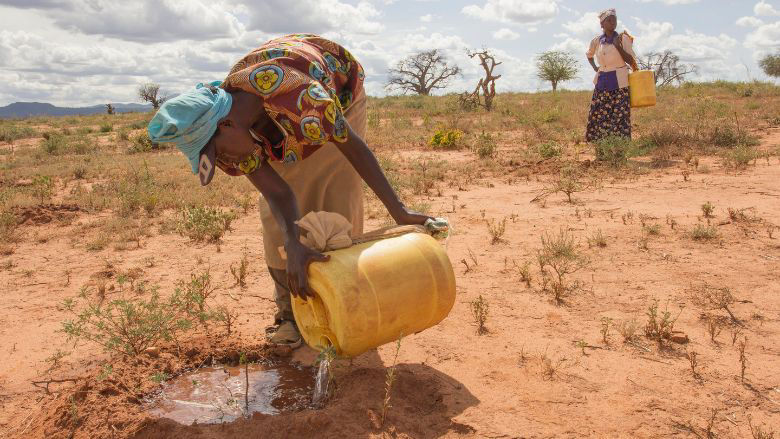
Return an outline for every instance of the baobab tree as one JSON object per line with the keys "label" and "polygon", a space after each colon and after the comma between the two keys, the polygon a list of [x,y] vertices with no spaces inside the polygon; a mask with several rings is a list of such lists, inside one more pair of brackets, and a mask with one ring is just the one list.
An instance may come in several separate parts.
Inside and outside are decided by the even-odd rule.
{"label": "baobab tree", "polygon": [[429,95],[433,90],[445,88],[451,79],[462,72],[457,65],[449,66],[445,57],[435,49],[407,56],[408,57],[398,62],[395,68],[389,69],[389,78],[386,88],[400,90],[404,93],[412,92],[421,95]]}
{"label": "baobab tree", "polygon": [[578,62],[572,55],[566,52],[558,51],[547,51],[537,56],[537,75],[540,80],[551,82],[553,92],[555,92],[559,83],[571,80],[576,77],[578,70]]}
{"label": "baobab tree", "polygon": [[139,96],[143,101],[151,103],[154,109],[156,110],[169,98],[160,93],[160,85],[153,83],[147,83],[141,85],[138,90]]}
{"label": "baobab tree", "polygon": [[[492,111],[492,103],[495,96],[495,81],[501,77],[501,75],[494,75],[493,72],[496,66],[503,64],[500,62],[496,62],[494,57],[486,48],[479,52],[475,52],[467,51],[467,55],[471,58],[478,57],[485,72],[485,77],[480,79],[474,91],[470,93],[464,92],[460,97],[460,103],[463,108],[475,108],[482,105],[488,111]],[[483,102],[480,101],[480,91],[482,91]]]}
{"label": "baobab tree", "polygon": [[685,76],[696,73],[697,67],[691,64],[681,64],[679,57],[669,50],[662,52],[650,52],[637,59],[639,67],[643,70],[652,70],[655,75],[655,82],[656,86],[661,87],[675,83],[680,84],[685,81]]}

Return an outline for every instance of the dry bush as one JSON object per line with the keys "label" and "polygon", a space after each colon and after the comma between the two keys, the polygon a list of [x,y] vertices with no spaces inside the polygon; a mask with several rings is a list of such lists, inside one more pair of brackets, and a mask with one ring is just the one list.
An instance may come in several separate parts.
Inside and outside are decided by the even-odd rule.
{"label": "dry bush", "polygon": [[664,311],[659,312],[657,299],[656,298],[648,308],[646,313],[648,320],[645,326],[645,335],[650,338],[660,343],[671,338],[672,334],[674,331],[674,325],[679,316],[682,312],[682,308],[676,317],[672,317],[672,313],[668,311],[668,302]]}
{"label": "dry bush", "polygon": [[248,254],[244,252],[241,259],[236,267],[231,262],[230,269],[231,274],[234,278],[235,282],[234,286],[240,286],[242,289],[246,287],[246,277],[248,273],[249,263]]}
{"label": "dry bush", "polygon": [[486,221],[486,225],[491,238],[491,244],[494,245],[507,242],[503,237],[505,233],[506,229],[506,218],[504,218],[498,222],[494,220]]}
{"label": "dry bush", "polygon": [[775,439],[775,434],[774,430],[771,430],[763,426],[754,426],[751,418],[748,415],[748,422],[751,433],[753,439]]}
{"label": "dry bush", "polygon": [[223,212],[217,209],[208,207],[187,207],[181,210],[179,219],[176,225],[177,232],[183,236],[187,236],[192,240],[198,242],[208,241],[209,242],[215,242],[219,241],[226,231],[231,230],[231,223],[237,216],[231,212]]}
{"label": "dry bush", "polygon": [[745,337],[738,345],[739,358],[740,368],[740,377],[743,384],[745,380],[745,375],[748,359],[747,361],[746,353],[747,337]]}
{"label": "dry bush", "polygon": [[691,238],[696,241],[710,241],[715,239],[719,236],[716,226],[705,226],[698,223],[690,233]]}
{"label": "dry bush", "polygon": [[531,262],[526,261],[522,266],[518,266],[514,260],[513,264],[520,277],[520,280],[526,284],[527,288],[531,288],[532,275],[530,270]]}
{"label": "dry bush", "polygon": [[698,354],[694,351],[690,351],[686,353],[686,357],[689,361],[691,371],[694,378],[699,379],[700,376],[697,370],[698,364]]}
{"label": "dry bush", "polygon": [[477,331],[478,335],[482,335],[488,332],[488,331],[485,325],[489,314],[489,306],[488,302],[484,299],[482,295],[479,295],[478,298],[470,302],[470,306],[473,318],[477,327]]}
{"label": "dry bush", "polygon": [[381,419],[381,425],[384,425],[389,408],[391,407],[390,402],[392,387],[396,379],[396,367],[402,339],[400,336],[396,344],[396,346],[393,363],[387,370],[385,382],[385,394],[383,400]]}
{"label": "dry bush", "polygon": [[607,317],[601,317],[601,327],[600,332],[602,336],[602,340],[605,344],[609,345],[609,340],[608,340],[610,328],[613,326],[613,322],[611,318]]}
{"label": "dry bush", "polygon": [[607,247],[607,241],[600,228],[589,237],[587,238],[588,246],[593,247],[603,248]]}
{"label": "dry bush", "polygon": [[567,195],[567,201],[572,204],[575,203],[571,195],[585,190],[589,187],[588,183],[584,181],[584,176],[576,164],[571,163],[562,167],[559,172],[532,201],[539,201],[554,193],[561,193]]}
{"label": "dry bush", "polygon": [[701,208],[703,214],[705,218],[712,218],[714,213],[715,207],[711,202],[708,201],[702,205]]}
{"label": "dry bush", "polygon": [[566,230],[561,229],[558,234],[544,234],[541,238],[542,247],[537,252],[537,260],[542,274],[543,290],[551,294],[556,304],[563,304],[566,298],[572,295],[581,289],[582,285],[579,281],[570,281],[568,277],[586,266],[589,261],[578,249],[578,245],[573,237]]}
{"label": "dry bush", "polygon": [[714,287],[705,283],[699,286],[689,288],[689,295],[691,300],[694,305],[704,310],[722,310],[727,312],[735,324],[742,325],[741,321],[732,313],[731,306],[737,301],[728,287]]}

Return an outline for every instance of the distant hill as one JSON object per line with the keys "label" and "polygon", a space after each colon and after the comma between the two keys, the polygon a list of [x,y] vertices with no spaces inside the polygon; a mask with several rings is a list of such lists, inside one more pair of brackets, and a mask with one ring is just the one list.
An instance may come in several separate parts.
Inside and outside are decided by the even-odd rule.
{"label": "distant hill", "polygon": [[[78,115],[106,114],[106,109],[104,105],[98,105],[87,107],[58,107],[48,103],[30,102],[16,102],[0,108],[0,118],[22,118],[36,116],[55,116]],[[145,112],[153,110],[150,104],[140,104],[132,103],[128,104],[118,103],[112,103],[117,113],[138,112]]]}

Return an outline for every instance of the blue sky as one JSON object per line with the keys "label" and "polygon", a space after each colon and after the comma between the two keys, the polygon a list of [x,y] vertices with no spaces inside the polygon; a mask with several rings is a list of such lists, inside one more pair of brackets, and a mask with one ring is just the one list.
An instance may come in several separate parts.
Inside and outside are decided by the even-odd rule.
{"label": "blue sky", "polygon": [[635,49],[639,53],[669,49],[680,55],[683,62],[696,64],[700,70],[694,80],[726,80],[767,79],[756,65],[760,56],[780,51],[780,0],[629,0],[607,2],[584,0],[121,0],[0,0],[0,106],[16,101],[40,101],[63,105],[88,105],[106,102],[134,102],[136,85],[148,81],[159,82],[168,92],[179,92],[199,81],[221,79],[239,57],[269,38],[287,33],[312,32],[334,39],[349,48],[366,67],[368,92],[382,96],[388,67],[415,51],[438,48],[463,69],[463,76],[454,80],[445,92],[459,92],[474,86],[481,68],[464,54],[466,49],[489,48],[503,64],[498,68],[503,76],[497,83],[497,91],[535,91],[549,88],[535,77],[534,55],[552,49],[570,51],[582,62],[579,77],[563,87],[583,90],[591,87],[592,74],[583,56],[588,42],[600,31],[595,13],[607,7],[617,8],[621,26],[636,36]]}

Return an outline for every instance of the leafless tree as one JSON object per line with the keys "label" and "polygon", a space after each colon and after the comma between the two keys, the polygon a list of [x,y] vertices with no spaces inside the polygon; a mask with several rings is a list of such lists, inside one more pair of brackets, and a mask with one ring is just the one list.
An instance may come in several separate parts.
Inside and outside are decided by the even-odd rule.
{"label": "leafless tree", "polygon": [[389,70],[390,76],[386,88],[391,89],[398,89],[405,93],[410,92],[428,96],[433,90],[445,88],[448,84],[450,79],[460,74],[461,70],[457,65],[449,66],[445,57],[436,49],[412,55],[398,62],[395,68]]}
{"label": "leafless tree", "polygon": [[669,50],[663,52],[650,52],[637,59],[639,66],[642,70],[652,70],[655,74],[655,82],[656,86],[661,87],[675,83],[680,84],[685,80],[685,76],[696,73],[698,69],[694,64],[681,64],[679,57]]}
{"label": "leafless tree", "polygon": [[576,77],[578,70],[578,62],[571,54],[560,51],[547,51],[537,56],[537,75],[540,80],[551,82],[553,91],[557,90],[558,83],[571,80]]}
{"label": "leafless tree", "polygon": [[[494,57],[486,48],[480,52],[475,52],[467,51],[467,55],[471,58],[478,57],[485,72],[485,77],[480,79],[473,93],[465,92],[461,95],[460,100],[461,106],[467,108],[471,107],[482,106],[488,111],[492,111],[492,103],[495,96],[495,81],[501,77],[501,75],[493,75],[494,68],[502,62],[496,62]],[[480,102],[480,91],[481,89],[484,102]]]}
{"label": "leafless tree", "polygon": [[151,103],[154,109],[157,110],[168,98],[168,97],[160,93],[160,85],[153,83],[148,83],[140,85],[138,90],[139,96],[143,101]]}
{"label": "leafless tree", "polygon": [[106,104],[106,108],[107,114],[111,115],[115,114],[115,108],[109,103],[110,104]]}
{"label": "leafless tree", "polygon": [[769,76],[776,77],[780,77],[780,53],[774,55],[768,54],[760,60],[759,64],[763,71]]}

